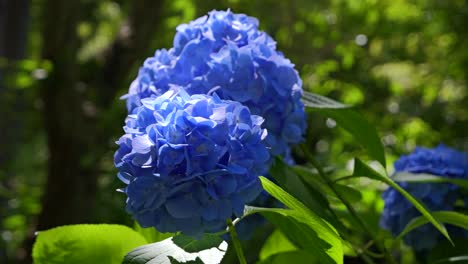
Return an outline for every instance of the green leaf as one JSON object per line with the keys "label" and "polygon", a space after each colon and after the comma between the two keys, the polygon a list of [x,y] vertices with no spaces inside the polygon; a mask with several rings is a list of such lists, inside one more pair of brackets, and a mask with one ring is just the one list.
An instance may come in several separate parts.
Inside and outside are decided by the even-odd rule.
{"label": "green leaf", "polygon": [[161,241],[167,238],[174,236],[174,234],[172,233],[163,233],[159,232],[156,228],[152,227],[146,228],[141,227],[136,221],[134,225],[134,230],[141,234],[146,240],[149,244],[150,243]]}
{"label": "green leaf", "polygon": [[[296,173],[301,177],[307,186],[317,191],[315,193],[325,194],[326,195],[338,199],[335,193],[328,187],[326,183],[322,181],[319,175],[311,168],[303,166],[294,166],[293,168]],[[361,192],[349,186],[344,185],[335,183],[336,188],[340,193],[344,197],[351,202],[356,202],[361,200],[362,198]],[[325,199],[328,205],[328,200],[322,195],[323,199]]]}
{"label": "green leaf", "polygon": [[[435,212],[432,212],[432,214],[436,220],[445,223],[460,227],[468,230],[468,215],[463,214],[451,211],[439,211]],[[400,239],[408,233],[414,229],[430,222],[425,216],[421,216],[413,219],[408,223],[402,232],[398,235],[397,239]]]}
{"label": "green leaf", "polygon": [[442,177],[430,174],[421,173],[399,172],[392,176],[392,180],[399,182],[399,181],[406,182],[413,182],[418,183],[416,182],[425,183],[450,183],[455,184],[463,188],[464,188],[468,189],[468,180],[462,179]]}
{"label": "green leaf", "polygon": [[172,240],[175,244],[187,252],[188,252],[192,253],[219,246],[223,241],[224,240],[220,237],[216,235],[210,234],[204,234],[204,235],[201,239],[197,240],[194,239],[188,236],[180,234],[182,235],[173,236]]}
{"label": "green leaf", "polygon": [[257,263],[258,264],[280,264],[301,263],[305,263],[310,264],[321,263],[317,258],[317,256],[306,250],[298,250],[294,251],[284,252],[269,256],[268,258]]}
{"label": "green leaf", "polygon": [[[294,197],[272,182],[266,178],[260,175],[260,178],[263,188],[270,194],[291,209],[296,210],[301,213],[309,215],[314,218],[318,221],[322,219],[311,211],[303,204]],[[334,231],[331,227],[330,229]]]}
{"label": "green leaf", "polygon": [[367,165],[357,158],[355,158],[354,164],[354,168],[353,177],[365,177],[369,178],[383,182],[392,187],[402,194],[406,199],[414,205],[416,209],[444,235],[448,240],[452,242],[452,241],[444,225],[437,221],[427,208],[425,207],[423,203],[419,201],[396,183],[390,178],[386,176],[382,175]]}
{"label": "green leaf", "polygon": [[130,228],[122,225],[96,224],[94,225],[81,224],[77,225],[62,226],[39,232],[33,248],[33,259],[35,264],[49,263],[60,264],[76,264],[87,263],[112,264],[121,263],[122,259],[128,251],[136,247],[147,243],[144,237]]}
{"label": "green leaf", "polygon": [[190,239],[190,240],[185,237],[176,238],[177,244],[173,240],[176,237],[169,238],[162,241],[142,246],[135,249],[128,253],[121,264],[142,264],[149,263],[153,264],[190,263],[198,263],[213,264],[220,263],[227,250],[227,242],[222,241],[213,247],[196,252],[191,253],[181,248],[181,246],[190,250],[201,249],[205,247],[213,245],[213,241],[209,239],[212,242],[208,243],[202,238],[203,241],[198,246],[194,241],[196,240]]}
{"label": "green leaf", "polygon": [[358,202],[361,201],[362,197],[362,196],[361,192],[351,187],[345,185],[334,183],[335,189],[348,201],[352,203]]}
{"label": "green leaf", "polygon": [[321,217],[331,221],[333,216],[326,210],[331,210],[328,201],[324,196],[319,189],[304,183],[302,179],[289,167],[280,159],[276,159],[274,163],[270,169],[270,174],[284,190],[290,193],[294,193],[294,196],[298,198],[305,205],[311,210]]}
{"label": "green leaf", "polygon": [[341,241],[335,234],[331,234],[323,227],[318,227],[314,219],[295,210],[287,209],[273,209],[264,208],[260,213],[270,222],[280,229],[284,235],[300,249],[307,250],[315,255],[320,261],[320,263],[343,263],[343,251]]}
{"label": "green leaf", "polygon": [[[309,249],[314,251],[323,263],[343,263],[343,251],[341,239],[336,231],[328,222],[321,218],[311,211],[303,204],[294,197],[264,177],[260,177],[264,189],[292,210],[280,209],[276,209],[262,210],[261,213],[271,222],[284,232],[283,233],[300,247]],[[333,261],[329,262],[331,258]]]}
{"label": "green leaf", "polygon": [[377,132],[376,128],[371,124],[357,112],[351,109],[347,106],[328,98],[315,94],[304,92],[303,101],[306,107],[327,117],[334,119],[338,125],[353,135],[362,146],[367,149],[369,156],[378,161],[386,168],[386,163],[384,149]]}
{"label": "green leaf", "polygon": [[297,249],[297,247],[288,240],[288,239],[280,230],[276,229],[267,239],[264,244],[259,254],[259,259],[262,260],[266,259],[271,256],[275,254],[282,253],[282,252],[293,251]]}

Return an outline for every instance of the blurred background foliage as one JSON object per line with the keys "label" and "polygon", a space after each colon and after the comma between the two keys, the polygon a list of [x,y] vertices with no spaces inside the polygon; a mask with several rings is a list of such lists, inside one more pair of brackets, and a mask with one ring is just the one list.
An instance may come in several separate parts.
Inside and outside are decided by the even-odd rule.
{"label": "blurred background foliage", "polygon": [[[82,223],[118,223],[133,225],[131,220],[124,210],[124,196],[114,191],[123,185],[116,179],[113,164],[114,141],[121,135],[126,109],[119,97],[125,93],[143,61],[157,49],[170,47],[176,26],[203,15],[214,9],[227,9],[257,17],[261,28],[277,40],[279,50],[292,60],[302,77],[304,89],[354,105],[378,128],[389,162],[419,145],[431,147],[441,142],[461,150],[468,150],[468,48],[468,0],[441,1],[437,0],[287,0],[142,0],[138,1],[120,0],[0,0],[0,188],[0,263],[17,263],[30,261],[28,254],[35,231],[65,224]],[[336,168],[337,175],[349,174],[351,158],[362,151],[348,134],[336,127],[335,122],[310,113],[306,143],[321,161]],[[355,182],[366,187],[359,208],[373,228],[378,229],[378,215],[383,206],[379,196],[382,186]],[[403,260],[411,261],[411,256],[403,256]]]}

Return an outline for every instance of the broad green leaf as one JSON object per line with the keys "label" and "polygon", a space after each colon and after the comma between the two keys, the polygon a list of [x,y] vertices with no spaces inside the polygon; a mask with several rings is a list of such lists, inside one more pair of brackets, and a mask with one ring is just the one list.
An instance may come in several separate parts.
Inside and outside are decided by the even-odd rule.
{"label": "broad green leaf", "polygon": [[224,241],[219,242],[216,246],[196,252],[191,253],[181,248],[181,246],[190,249],[188,250],[200,249],[206,246],[210,246],[213,244],[204,242],[197,246],[193,239],[189,240],[185,238],[176,238],[177,243],[173,242],[174,236],[173,238],[169,238],[162,241],[142,246],[135,249],[128,253],[121,264],[160,264],[183,263],[199,263],[201,262],[207,264],[215,264],[220,263],[227,250],[227,243]]}
{"label": "broad green leaf", "polygon": [[276,229],[268,238],[265,242],[259,254],[259,259],[262,260],[266,259],[271,256],[275,254],[276,254],[289,251],[293,251],[297,249],[297,247],[288,240],[288,239],[280,230]]}
{"label": "broad green leaf", "polygon": [[[325,249],[327,255],[337,263],[342,263],[343,259],[343,251],[341,239],[335,229],[327,222],[308,209],[308,208],[294,197],[264,177],[260,177],[263,186],[265,190],[292,210],[278,209],[272,209],[273,211],[262,211],[262,214],[271,222],[281,229],[287,237],[292,238],[291,230],[293,227],[296,234],[296,239],[291,239],[292,242],[296,242],[300,239],[306,239],[308,242],[300,244],[303,247],[310,247],[311,250],[315,249],[317,250],[316,254],[322,254],[323,248],[316,248],[322,242],[328,243],[330,247]],[[308,237],[306,238],[304,232],[307,232]],[[312,245],[312,241],[315,241],[316,245]]]}
{"label": "broad green leaf", "polygon": [[427,182],[434,183],[450,183],[455,184],[463,188],[464,188],[468,189],[468,180],[462,179],[442,177],[430,174],[422,173],[399,172],[395,173],[392,177],[393,180],[399,182],[399,181],[406,182],[413,182],[418,183],[416,182],[429,183]]}
{"label": "broad green leaf", "polygon": [[301,263],[305,263],[310,264],[321,263],[317,258],[317,256],[310,252],[306,250],[295,250],[297,251],[292,251],[284,252],[272,255],[265,259],[257,263],[258,264],[280,264]]}
{"label": "broad green leaf", "polygon": [[[432,214],[436,220],[440,221],[440,222],[449,224],[463,228],[468,230],[468,215],[463,214],[451,211],[439,211],[435,212],[432,212]],[[398,235],[398,239],[400,239],[408,233],[414,229],[430,222],[425,216],[421,216],[415,218],[407,224],[403,231]]]}
{"label": "broad green leaf", "polygon": [[84,263],[95,264],[120,264],[123,258],[128,251],[134,248],[147,243],[144,237],[130,228],[122,225],[96,224],[92,225],[84,224],[76,225],[62,226],[39,232],[33,248],[33,259],[35,264],[80,264]]}
{"label": "broad green leaf", "polygon": [[144,237],[148,243],[151,243],[161,241],[167,238],[174,236],[174,234],[172,233],[162,233],[153,227],[148,228],[144,228],[140,226],[136,221],[133,228]]}
{"label": "broad green leaf", "polygon": [[452,241],[444,225],[437,221],[427,208],[425,207],[423,203],[419,201],[409,193],[401,187],[390,178],[386,176],[382,175],[367,165],[360,160],[355,157],[353,177],[365,177],[369,178],[383,182],[392,187],[402,194],[406,199],[414,205],[416,209],[444,235],[448,240],[452,242]]}
{"label": "broad green leaf", "polygon": [[367,149],[369,156],[378,161],[386,168],[386,163],[384,149],[377,132],[376,128],[357,112],[351,109],[347,106],[328,98],[318,95],[306,92],[304,92],[303,101],[306,107],[327,117],[334,119],[338,125],[353,135],[362,146]]}

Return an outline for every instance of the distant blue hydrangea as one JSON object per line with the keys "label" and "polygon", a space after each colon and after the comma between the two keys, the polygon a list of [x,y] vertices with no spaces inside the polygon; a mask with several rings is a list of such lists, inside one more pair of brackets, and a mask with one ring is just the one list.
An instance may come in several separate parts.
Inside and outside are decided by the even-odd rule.
{"label": "distant blue hydrangea", "polygon": [[126,97],[128,109],[131,113],[141,104],[141,99],[161,95],[175,85],[184,87],[189,94],[210,94],[216,91],[220,98],[240,102],[249,108],[252,114],[262,116],[265,120],[263,127],[268,129],[268,136],[266,140],[272,156],[278,155],[285,156],[291,145],[301,142],[306,126],[306,119],[303,105],[300,100],[302,93],[302,82],[292,63],[276,50],[276,43],[267,33],[258,30],[258,19],[241,14],[234,14],[229,11],[212,11],[206,16],[199,18],[191,23],[178,26],[174,41],[174,47],[168,50],[158,50],[154,57],[148,58],[140,69],[138,76],[133,82]]}
{"label": "distant blue hydrangea", "polygon": [[[406,156],[403,156],[394,163],[395,172],[407,172],[414,173],[416,178],[418,173],[423,173],[452,178],[468,178],[468,154],[457,151],[440,144],[437,148],[431,149],[418,147],[414,152]],[[458,186],[451,184],[429,183],[415,183],[399,182],[400,186],[424,203],[431,211],[451,210],[455,210],[455,201],[467,198],[462,196]],[[380,221],[382,227],[392,232],[392,234],[397,235],[401,232],[411,219],[421,215],[399,192],[392,188],[388,188],[383,194],[385,205]],[[410,232],[404,239],[405,243],[413,248],[417,251],[427,250],[432,248],[440,241],[445,238],[432,226],[427,224]],[[468,204],[464,205],[468,210]]]}
{"label": "distant blue hydrangea", "polygon": [[115,155],[115,164],[119,171],[118,176],[128,186],[123,190],[127,195],[127,211],[144,227],[155,227],[162,232],[172,232],[181,231],[187,235],[198,236],[203,233],[217,232],[224,229],[228,218],[242,215],[245,204],[253,200],[262,190],[258,177],[268,170],[269,153],[264,143],[267,132],[261,128],[263,118],[251,114],[248,108],[238,102],[222,100],[216,95],[188,95],[182,88],[177,91],[170,90],[156,98],[152,97],[141,100],[141,106],[135,108],[126,120],[125,133],[118,141],[119,148]]}

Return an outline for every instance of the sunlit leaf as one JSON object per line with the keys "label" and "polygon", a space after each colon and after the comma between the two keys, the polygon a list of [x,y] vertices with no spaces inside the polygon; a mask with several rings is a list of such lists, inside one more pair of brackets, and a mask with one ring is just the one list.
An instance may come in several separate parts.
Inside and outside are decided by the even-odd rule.
{"label": "sunlit leaf", "polygon": [[341,239],[335,229],[327,222],[308,209],[308,208],[294,197],[264,177],[260,177],[264,188],[267,192],[291,209],[263,208],[247,208],[246,213],[259,212],[282,231],[294,244],[300,248],[310,250],[315,253],[322,263],[343,263],[343,251]]}
{"label": "sunlit leaf", "polygon": [[193,263],[216,264],[220,263],[227,250],[227,243],[213,236],[205,237],[198,241],[185,236],[176,236],[162,241],[142,246],[135,249],[126,255],[122,263],[123,264],[160,264],[183,263]]}
{"label": "sunlit leaf", "polygon": [[120,264],[123,258],[127,252],[134,248],[147,243],[145,239],[138,233],[128,227],[119,225],[98,224],[92,225],[83,224],[77,225],[63,226],[39,232],[33,250],[33,258],[35,264],[80,264],[85,263],[116,264]]}
{"label": "sunlit leaf", "polygon": [[271,256],[276,254],[289,251],[293,251],[297,249],[297,247],[288,240],[288,239],[280,230],[276,229],[268,238],[265,242],[261,250],[259,255],[259,259],[262,260],[266,259]]}
{"label": "sunlit leaf", "polygon": [[269,256],[268,258],[261,261],[256,264],[277,264],[298,263],[305,263],[309,264],[322,263],[317,258],[317,256],[308,251],[304,250],[295,250],[297,251],[293,251],[283,252]]}
{"label": "sunlit leaf", "polygon": [[145,238],[147,242],[151,243],[161,241],[167,238],[174,236],[174,234],[172,233],[162,233],[153,227],[145,228],[141,227],[136,221],[133,228]]}

